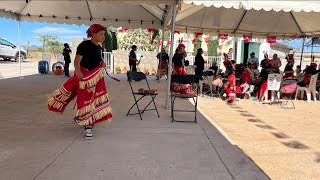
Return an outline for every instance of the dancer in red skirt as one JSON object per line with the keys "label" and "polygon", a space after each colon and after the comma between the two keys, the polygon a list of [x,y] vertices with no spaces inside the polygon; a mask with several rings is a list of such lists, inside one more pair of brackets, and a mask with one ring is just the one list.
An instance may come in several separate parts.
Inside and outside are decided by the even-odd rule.
{"label": "dancer in red skirt", "polygon": [[92,129],[95,124],[105,121],[111,120],[112,117],[109,96],[107,92],[104,79],[105,69],[105,64],[102,59],[102,48],[98,43],[104,42],[105,36],[104,37],[105,29],[102,25],[96,24],[92,24],[87,31],[87,36],[92,40],[83,41],[77,48],[76,56],[74,61],[75,71],[75,75],[65,82],[62,87],[54,92],[52,97],[48,100],[48,109],[51,111],[57,112],[62,114],[69,102],[76,97],[76,103],[74,108],[76,113],[74,119],[77,124],[85,127],[85,139],[93,139]]}
{"label": "dancer in red skirt", "polygon": [[235,71],[233,66],[231,62],[228,58],[228,55],[226,54],[224,54],[225,58],[225,61],[223,63],[226,69],[225,75],[223,76],[228,78],[228,83],[227,81],[224,85],[225,92],[227,97],[226,97],[228,101],[227,102],[231,104],[234,103],[235,99],[236,86],[236,82]]}
{"label": "dancer in red skirt", "polygon": [[[179,44],[175,54],[174,55],[172,59],[173,63],[173,75],[186,75],[187,73],[185,69],[185,58],[186,56],[185,47],[183,44]],[[172,83],[171,91],[175,93],[188,94],[190,90],[190,85],[186,84],[182,85],[176,83]]]}

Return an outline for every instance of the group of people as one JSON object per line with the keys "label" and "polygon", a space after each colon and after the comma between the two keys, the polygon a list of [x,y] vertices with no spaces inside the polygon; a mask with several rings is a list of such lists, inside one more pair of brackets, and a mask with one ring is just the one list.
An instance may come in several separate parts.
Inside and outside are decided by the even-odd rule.
{"label": "group of people", "polygon": [[[104,74],[106,65],[103,60],[102,49],[99,43],[104,42],[105,27],[99,24],[92,24],[87,31],[87,35],[90,40],[84,41],[77,47],[74,63],[75,71],[74,76],[69,76],[69,65],[71,61],[70,55],[71,51],[69,45],[65,43],[63,52],[65,63],[65,76],[71,77],[58,89],[51,96],[48,101],[48,110],[62,114],[69,103],[76,97],[75,112],[74,121],[79,125],[85,127],[85,139],[92,139],[93,135],[93,126],[101,122],[111,120],[112,116],[110,104],[110,98],[105,87]],[[264,97],[264,93],[267,89],[267,83],[268,75],[272,73],[280,73],[279,69],[282,64],[276,53],[271,60],[266,54],[264,59],[260,64],[253,51],[246,64],[238,64],[234,61],[229,59],[229,53],[224,55],[224,60],[225,72],[220,71],[215,61],[209,69],[213,70],[214,79],[212,83],[217,86],[222,86],[224,90],[224,98],[229,103],[233,103],[237,94],[242,95],[248,98],[252,95],[258,96],[261,102]],[[298,86],[308,86],[312,75],[320,72],[320,66],[317,71],[317,63],[312,63],[302,71],[299,65],[294,72],[293,67],[294,63],[293,54],[287,55],[287,64],[284,71],[284,78],[290,78],[297,77],[299,80]],[[172,75],[187,75],[185,67],[190,64],[186,59],[187,55],[184,44],[179,44],[172,59],[173,65]],[[169,56],[163,49],[157,56],[159,63],[157,78],[161,77],[168,74],[168,64]],[[202,80],[204,73],[204,67],[205,61],[202,55],[204,51],[200,48],[197,53],[194,65],[196,66],[195,74]],[[133,45],[129,55],[129,59],[130,71],[137,71],[138,58],[136,54],[137,46]],[[193,93],[190,89],[190,85],[181,85],[172,83],[170,91],[178,93]],[[262,70],[258,71],[259,64]]]}

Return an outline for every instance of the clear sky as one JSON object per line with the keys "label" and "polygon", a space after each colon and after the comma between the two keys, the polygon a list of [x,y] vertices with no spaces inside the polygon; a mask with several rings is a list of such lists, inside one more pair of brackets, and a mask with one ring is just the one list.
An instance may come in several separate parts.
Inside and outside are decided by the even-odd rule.
{"label": "clear sky", "polygon": [[[60,37],[60,41],[68,43],[71,43],[73,37],[86,37],[86,31],[88,27],[83,25],[81,26],[76,25],[58,24],[41,23],[31,22],[25,22],[20,22],[21,32],[21,44],[26,45],[28,41],[30,41],[30,45],[34,45],[41,46],[41,44],[37,38],[37,34],[49,34],[56,35]],[[18,41],[18,22],[10,19],[0,18],[0,36],[16,44]]]}
{"label": "clear sky", "polygon": [[[39,46],[43,45],[37,40],[37,34],[49,34],[56,35],[60,37],[60,41],[65,42],[71,44],[72,37],[86,37],[86,31],[88,27],[84,25],[80,26],[76,25],[58,24],[41,23],[33,22],[28,22],[24,21],[26,22],[21,22],[21,44],[25,46],[29,40],[30,45],[35,45]],[[10,19],[0,18],[0,36],[12,42],[13,43],[17,44],[18,40],[18,22]],[[298,40],[294,40],[289,42],[287,41],[277,41],[289,45],[290,45],[296,48],[301,48],[302,44],[302,39]],[[310,52],[312,48],[305,48],[305,52]],[[314,52],[319,52],[320,48],[314,48]]]}

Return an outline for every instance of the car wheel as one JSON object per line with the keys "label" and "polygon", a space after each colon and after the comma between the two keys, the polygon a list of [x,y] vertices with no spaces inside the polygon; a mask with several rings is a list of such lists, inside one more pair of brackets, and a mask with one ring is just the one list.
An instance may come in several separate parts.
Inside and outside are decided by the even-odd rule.
{"label": "car wheel", "polygon": [[[25,59],[25,54],[21,53],[20,55],[21,61],[22,63]],[[19,62],[19,55],[17,52],[15,59],[16,62]]]}
{"label": "car wheel", "polygon": [[5,62],[6,61],[10,61],[12,59],[10,58],[3,58]]}

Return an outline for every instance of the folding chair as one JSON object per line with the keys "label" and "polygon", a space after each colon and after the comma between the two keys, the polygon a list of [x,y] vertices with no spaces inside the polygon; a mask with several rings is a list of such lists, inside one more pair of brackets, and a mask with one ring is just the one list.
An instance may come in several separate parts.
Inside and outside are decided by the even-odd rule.
{"label": "folding chair", "polygon": [[[196,91],[191,93],[185,94],[175,93],[171,92],[171,114],[172,122],[190,122],[197,123],[197,108],[199,89],[199,77],[195,75],[173,75],[171,79],[171,83],[176,83],[180,85],[193,84],[196,86]],[[193,111],[187,110],[175,110],[174,108],[175,106],[174,105],[176,98],[188,99],[192,98],[195,104],[195,108]],[[194,112],[195,114],[195,116],[194,121],[178,121],[174,119],[174,111],[181,112]]]}
{"label": "folding chair", "polygon": [[268,91],[271,91],[271,98],[270,103],[271,105],[274,101],[275,97],[274,95],[276,94],[276,98],[278,103],[280,103],[280,90],[282,79],[282,75],[277,73],[273,73],[268,75],[268,85],[267,90],[264,95],[266,99],[265,98],[265,103],[268,99]]}
{"label": "folding chair", "polygon": [[[298,79],[293,79],[288,78],[290,79],[284,79],[280,89],[282,100],[286,100],[281,103],[281,108],[288,109],[295,109],[295,106],[292,98],[294,97],[297,85]],[[290,102],[291,102],[292,106],[287,104]]]}
{"label": "folding chair", "polygon": [[[149,111],[154,110],[157,112],[158,118],[160,117],[156,106],[155,99],[158,94],[157,90],[151,90],[147,79],[145,74],[141,72],[136,72],[128,71],[127,74],[128,81],[134,98],[135,102],[131,107],[128,112],[126,116],[130,115],[134,115],[139,114],[141,121],[142,119],[142,115],[145,111]],[[132,81],[132,80],[137,81],[145,80],[147,85],[148,90],[145,90],[141,88],[137,92],[133,90]],[[140,110],[138,103],[138,102],[144,98],[145,97],[151,97],[151,101],[147,104],[143,110]],[[130,114],[130,112],[134,106],[136,106],[138,110],[138,113],[134,113]],[[152,102],[154,105],[154,109],[147,109]]]}
{"label": "folding chair", "polygon": [[[209,91],[210,93],[210,97],[214,96],[213,95],[213,87],[214,85],[212,84],[214,77],[214,75],[215,71],[210,69],[209,69],[205,71],[204,71],[202,75],[203,75],[203,80],[200,80],[200,92],[202,95],[203,97],[203,95],[208,93]],[[208,90],[203,93],[203,91],[204,85],[208,85],[209,89],[210,90]]]}

